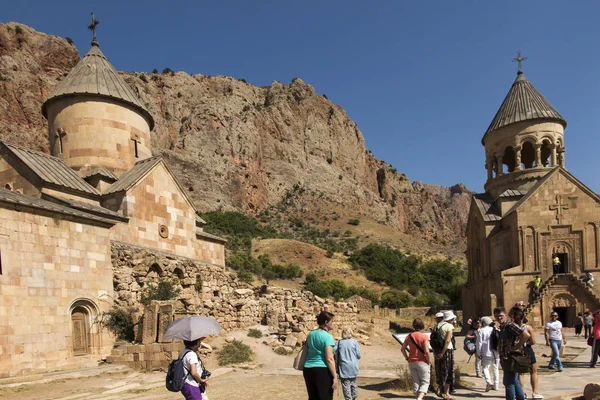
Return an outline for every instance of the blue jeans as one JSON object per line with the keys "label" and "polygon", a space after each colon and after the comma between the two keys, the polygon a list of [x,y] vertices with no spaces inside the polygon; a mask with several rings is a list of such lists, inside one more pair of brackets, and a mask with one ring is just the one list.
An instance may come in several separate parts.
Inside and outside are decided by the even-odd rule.
{"label": "blue jeans", "polygon": [[563,365],[560,359],[560,349],[562,345],[562,340],[554,340],[550,339],[550,344],[552,352],[552,356],[549,364],[549,368],[553,368],[555,364],[559,370],[563,370]]}
{"label": "blue jeans", "polygon": [[525,399],[524,393],[519,381],[518,377],[518,373],[509,371],[509,366],[507,360],[501,360],[501,364],[503,371],[503,384],[505,387],[505,396],[506,400],[523,400]]}

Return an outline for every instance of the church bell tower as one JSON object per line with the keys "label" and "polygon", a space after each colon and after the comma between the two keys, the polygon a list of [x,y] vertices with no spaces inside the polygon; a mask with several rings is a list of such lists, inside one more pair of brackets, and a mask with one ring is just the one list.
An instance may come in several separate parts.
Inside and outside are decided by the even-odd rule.
{"label": "church bell tower", "polygon": [[522,62],[526,60],[519,51],[514,61],[518,62],[517,76],[503,102],[485,133],[482,139],[486,155],[487,180],[484,187],[495,199],[507,190],[525,192],[555,167],[565,167],[564,130],[567,122],[534,87],[525,76],[522,69]]}

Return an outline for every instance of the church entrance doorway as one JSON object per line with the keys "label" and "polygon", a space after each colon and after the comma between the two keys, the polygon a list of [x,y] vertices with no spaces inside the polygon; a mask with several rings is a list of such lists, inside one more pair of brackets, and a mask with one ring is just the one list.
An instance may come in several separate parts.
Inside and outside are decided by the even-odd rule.
{"label": "church entrance doorway", "polygon": [[[574,325],[571,317],[571,313],[575,311],[573,307],[556,307],[552,310],[558,314],[558,320],[562,323],[563,327],[573,327]],[[570,309],[573,308],[573,310]]]}
{"label": "church entrance doorway", "polygon": [[72,342],[74,355],[84,355],[89,353],[89,336],[88,313],[86,309],[82,307],[75,307],[72,312],[71,316],[72,330]]}

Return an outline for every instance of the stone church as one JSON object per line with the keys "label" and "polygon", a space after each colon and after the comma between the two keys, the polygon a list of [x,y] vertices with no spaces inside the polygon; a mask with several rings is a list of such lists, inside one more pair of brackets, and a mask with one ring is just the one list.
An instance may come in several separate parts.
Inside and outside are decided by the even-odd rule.
{"label": "stone church", "polygon": [[[581,278],[588,271],[600,278],[600,237],[600,197],[567,171],[565,156],[565,135],[566,121],[535,88],[523,74],[520,63],[523,59],[519,56],[519,72],[503,102],[482,138],[482,143],[485,148],[487,177],[483,192],[472,197],[467,226],[467,241],[468,283],[464,286],[462,301],[465,318],[476,315],[491,315],[495,306],[511,307],[518,301],[525,302],[527,318],[536,327],[549,320],[551,311],[557,311],[564,325],[573,326],[576,314],[587,309],[600,309],[600,294],[597,288],[588,288]],[[534,294],[530,282],[539,275],[541,279],[540,296]],[[553,263],[554,256],[560,260],[558,271],[554,272]]]}
{"label": "stone church", "polygon": [[0,377],[43,371],[96,365],[98,360],[110,354],[115,339],[98,322],[98,318],[111,307],[114,297],[111,246],[122,243],[191,259],[213,266],[224,266],[224,239],[203,232],[204,221],[198,217],[196,208],[161,156],[152,156],[150,133],[154,126],[154,119],[101,51],[98,43],[94,38],[91,48],[64,80],[55,87],[44,103],[41,111],[48,121],[51,155],[18,146],[18,136],[13,143],[0,142]]}

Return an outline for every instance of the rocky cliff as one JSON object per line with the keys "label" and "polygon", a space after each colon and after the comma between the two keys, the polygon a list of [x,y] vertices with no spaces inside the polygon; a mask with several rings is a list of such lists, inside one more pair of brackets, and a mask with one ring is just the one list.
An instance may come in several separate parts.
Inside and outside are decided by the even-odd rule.
{"label": "rocky cliff", "polygon": [[[362,133],[341,107],[315,92],[313,87],[296,78],[289,84],[274,82],[269,86],[257,87],[232,77],[191,75],[182,72],[154,73],[121,73],[156,119],[156,127],[153,133],[154,152],[164,155],[201,210],[238,209],[252,214],[278,202],[295,186],[301,187],[319,203],[346,211],[347,215],[376,221],[394,228],[399,233],[451,246],[460,252],[464,247],[464,235],[470,192],[462,185],[445,188],[413,182],[384,161],[376,159],[366,147]],[[65,39],[41,33],[18,23],[0,24],[0,139],[25,145],[38,150],[47,151],[47,124],[40,111],[41,104],[53,88],[79,60],[78,50]]]}

